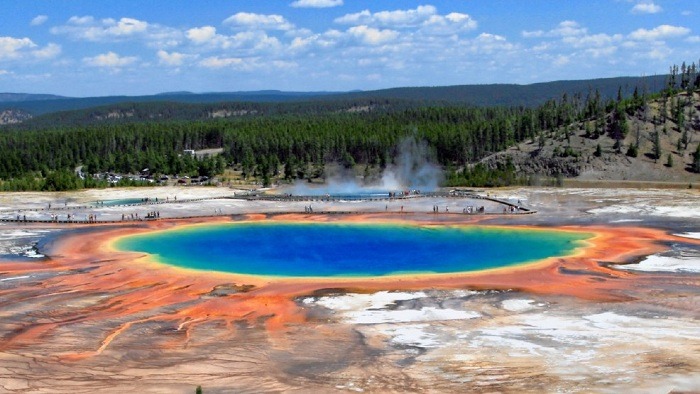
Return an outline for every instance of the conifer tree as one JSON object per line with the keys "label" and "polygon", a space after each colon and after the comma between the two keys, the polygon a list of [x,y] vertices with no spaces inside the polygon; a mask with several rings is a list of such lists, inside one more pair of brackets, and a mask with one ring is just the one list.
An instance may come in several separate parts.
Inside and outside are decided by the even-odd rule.
{"label": "conifer tree", "polygon": [[661,145],[660,136],[658,132],[655,132],[653,138],[653,154],[655,162],[660,159],[661,155]]}

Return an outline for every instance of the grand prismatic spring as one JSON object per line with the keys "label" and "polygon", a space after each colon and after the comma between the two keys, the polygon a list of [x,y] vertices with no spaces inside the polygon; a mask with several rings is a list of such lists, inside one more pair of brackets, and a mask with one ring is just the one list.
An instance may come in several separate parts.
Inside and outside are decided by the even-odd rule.
{"label": "grand prismatic spring", "polygon": [[[95,191],[67,196],[8,194],[1,201],[15,210],[3,213],[0,271],[0,392],[121,392],[132,391],[190,393],[200,384],[206,392],[539,392],[690,391],[700,389],[699,293],[700,241],[698,237],[698,191],[648,191],[515,189],[501,191],[502,195],[459,197],[447,194],[391,201],[262,199],[242,197],[218,188],[195,190],[164,188],[157,204],[95,206],[90,202],[111,200],[144,202],[141,190]],[[43,223],[48,202],[61,206],[61,214],[94,215],[99,223]],[[500,200],[529,207],[530,211],[511,213]],[[142,218],[157,210],[158,220],[123,220],[124,213]],[[468,214],[465,207],[485,206],[484,213]],[[15,222],[18,208],[28,221]]]}
{"label": "grand prismatic spring", "polygon": [[224,224],[158,232],[123,238],[116,243],[117,248],[129,251],[148,252],[159,261],[186,268],[254,275],[307,277],[359,276],[368,277],[402,273],[454,273],[504,267],[569,254],[586,235],[578,233],[464,226],[460,227],[385,224],[295,223],[267,223]]}

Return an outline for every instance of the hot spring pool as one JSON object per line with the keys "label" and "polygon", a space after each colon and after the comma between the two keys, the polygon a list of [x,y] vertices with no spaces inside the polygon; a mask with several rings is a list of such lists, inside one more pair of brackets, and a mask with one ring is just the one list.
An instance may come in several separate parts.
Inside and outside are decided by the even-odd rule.
{"label": "hot spring pool", "polygon": [[592,234],[543,230],[495,228],[479,226],[433,226],[405,224],[247,222],[187,227],[128,236],[119,239],[114,245],[118,250],[150,253],[157,261],[184,268],[254,275],[296,277],[380,276],[405,273],[454,273],[512,266],[556,256],[569,255]]}

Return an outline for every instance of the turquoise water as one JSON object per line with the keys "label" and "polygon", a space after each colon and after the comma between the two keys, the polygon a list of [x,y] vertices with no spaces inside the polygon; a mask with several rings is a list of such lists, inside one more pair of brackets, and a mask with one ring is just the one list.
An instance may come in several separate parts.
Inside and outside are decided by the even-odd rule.
{"label": "turquoise water", "polygon": [[127,205],[140,204],[144,202],[142,198],[127,198],[125,199],[119,199],[105,200],[97,201],[93,203],[94,205],[111,206]]}
{"label": "turquoise water", "polygon": [[457,227],[384,224],[324,223],[285,223],[253,222],[192,227],[130,236],[118,240],[115,246],[122,250],[150,253],[160,262],[191,269],[271,276],[306,277],[359,276],[379,276],[409,272],[448,273],[471,271],[510,266],[554,256],[570,254],[590,234],[493,228],[474,226]]}

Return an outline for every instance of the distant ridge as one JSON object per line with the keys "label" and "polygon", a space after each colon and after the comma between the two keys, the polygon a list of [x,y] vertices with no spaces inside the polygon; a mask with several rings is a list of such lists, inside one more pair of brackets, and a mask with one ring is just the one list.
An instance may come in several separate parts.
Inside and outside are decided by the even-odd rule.
{"label": "distant ridge", "polygon": [[0,93],[0,103],[16,102],[33,101],[56,100],[61,99],[66,99],[67,97],[49,94],[39,94],[17,93]]}
{"label": "distant ridge", "polygon": [[171,92],[167,92],[157,93],[156,96],[160,96],[177,95],[191,95],[196,94],[196,93],[188,91],[175,91]]}
{"label": "distant ridge", "polygon": [[165,92],[153,95],[139,96],[114,96],[73,98],[44,94],[0,93],[0,109],[16,109],[28,112],[34,116],[55,112],[84,109],[115,104],[130,103],[168,102],[195,104],[227,102],[279,103],[286,102],[369,99],[396,99],[432,103],[444,103],[480,106],[518,106],[533,107],[552,99],[560,99],[565,93],[570,97],[580,95],[584,100],[587,93],[598,90],[603,99],[615,98],[620,88],[624,95],[630,95],[636,87],[641,92],[657,92],[665,87],[666,75],[643,77],[625,77],[546,82],[526,85],[509,84],[462,85],[448,86],[404,87],[367,91],[335,92],[305,92],[270,90],[231,92],[219,92],[197,93],[186,91]]}
{"label": "distant ridge", "polygon": [[640,95],[644,90],[648,92],[657,92],[665,87],[667,75],[644,77],[622,77],[585,80],[566,80],[531,84],[527,85],[506,84],[461,85],[438,87],[406,87],[378,90],[346,93],[343,97],[381,97],[430,101],[444,101],[452,103],[465,103],[480,106],[523,106],[530,107],[539,105],[551,99],[560,99],[565,92],[570,98],[576,94],[580,94],[584,99],[588,92],[598,90],[603,98],[615,98],[620,87],[624,95],[630,95],[638,87]]}

